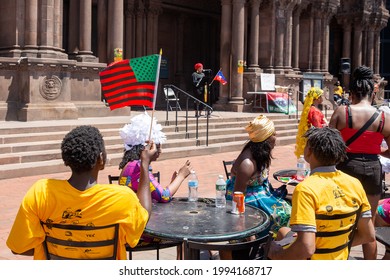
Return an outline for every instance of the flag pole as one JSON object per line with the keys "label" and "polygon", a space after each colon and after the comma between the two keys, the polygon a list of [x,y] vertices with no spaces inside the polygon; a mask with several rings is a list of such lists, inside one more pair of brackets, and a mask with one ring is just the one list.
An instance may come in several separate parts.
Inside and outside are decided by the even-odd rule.
{"label": "flag pole", "polygon": [[151,140],[151,136],[152,130],[153,121],[155,109],[156,100],[157,96],[158,86],[160,71],[161,58],[162,54],[162,49],[160,49],[160,51],[158,61],[157,70],[156,75],[154,92],[153,101],[153,106],[151,120],[149,135],[148,139]]}
{"label": "flag pole", "polygon": [[211,86],[219,72],[223,69],[221,67],[214,77],[212,81],[209,85],[210,86]]}

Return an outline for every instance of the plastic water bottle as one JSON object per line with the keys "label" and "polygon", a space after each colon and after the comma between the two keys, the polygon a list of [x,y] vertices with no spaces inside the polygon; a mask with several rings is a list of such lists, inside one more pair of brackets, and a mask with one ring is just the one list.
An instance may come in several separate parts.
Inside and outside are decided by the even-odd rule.
{"label": "plastic water bottle", "polygon": [[223,175],[219,175],[218,179],[216,182],[216,197],[215,201],[216,207],[221,208],[225,208],[226,206],[226,200],[225,196],[226,192],[226,183],[224,179],[223,180]]}
{"label": "plastic water bottle", "polygon": [[196,174],[194,170],[192,170],[190,176],[189,174],[188,183],[188,191],[189,189],[188,196],[188,201],[197,201],[198,199],[198,179]]}
{"label": "plastic water bottle", "polygon": [[298,181],[303,181],[305,179],[306,175],[306,162],[303,155],[301,155],[298,160],[297,163],[297,172],[296,176]]}

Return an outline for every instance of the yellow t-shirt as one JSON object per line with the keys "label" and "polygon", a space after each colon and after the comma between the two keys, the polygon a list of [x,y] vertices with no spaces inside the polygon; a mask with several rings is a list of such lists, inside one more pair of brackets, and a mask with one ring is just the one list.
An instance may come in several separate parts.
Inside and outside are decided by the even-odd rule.
{"label": "yellow t-shirt", "polygon": [[334,94],[339,95],[341,98],[342,96],[343,90],[341,86],[336,86],[334,89]]}
{"label": "yellow t-shirt", "polygon": [[44,249],[42,243],[46,235],[40,223],[50,221],[57,224],[64,223],[71,224],[103,226],[118,223],[120,224],[119,231],[117,259],[126,259],[126,251],[125,247],[126,243],[132,247],[136,246],[143,232],[148,220],[148,213],[141,205],[135,193],[129,188],[125,186],[113,185],[105,185],[97,184],[91,188],[84,191],[80,191],[71,186],[66,180],[43,179],[36,182],[28,191],[23,200],[15,220],[7,241],[7,246],[13,251],[17,253],[22,253],[34,248],[34,259],[45,259]]}
{"label": "yellow t-shirt", "polygon": [[[359,180],[340,171],[333,172],[316,172],[297,185],[293,193],[292,204],[292,210],[290,224],[292,230],[297,231],[294,227],[305,226],[311,226],[315,228],[317,232],[324,231],[334,231],[344,229],[348,229],[355,221],[354,216],[341,220],[316,220],[314,215],[319,214],[329,215],[350,213],[357,210],[362,204],[362,213],[367,214],[366,212],[370,210],[370,206],[364,190]],[[348,237],[347,234],[334,237],[316,237],[316,248],[335,248],[345,243]],[[348,255],[348,248],[333,253],[323,254],[314,254],[310,259],[347,259]]]}

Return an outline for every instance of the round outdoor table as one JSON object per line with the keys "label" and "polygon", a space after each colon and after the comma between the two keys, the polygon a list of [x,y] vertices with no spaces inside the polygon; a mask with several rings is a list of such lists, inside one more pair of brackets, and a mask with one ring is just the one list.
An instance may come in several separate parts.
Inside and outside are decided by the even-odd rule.
{"label": "round outdoor table", "polygon": [[227,208],[219,208],[215,207],[214,199],[201,198],[194,202],[190,202],[185,198],[174,198],[170,203],[154,203],[151,216],[145,229],[145,233],[157,237],[164,239],[181,241],[185,239],[201,242],[212,242],[234,240],[248,237],[262,232],[266,230],[270,223],[268,215],[263,211],[247,204],[245,213],[239,215],[231,213],[231,201],[227,201]]}

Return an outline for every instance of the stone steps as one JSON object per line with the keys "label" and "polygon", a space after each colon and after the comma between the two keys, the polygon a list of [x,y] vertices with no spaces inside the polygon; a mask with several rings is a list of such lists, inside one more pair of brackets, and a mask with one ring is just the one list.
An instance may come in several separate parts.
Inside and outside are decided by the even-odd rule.
{"label": "stone steps", "polygon": [[[35,123],[19,123],[13,127],[8,123],[0,128],[0,179],[12,178],[21,176],[63,172],[69,171],[69,168],[64,166],[61,157],[60,145],[65,134],[75,127],[82,124],[89,124],[98,127],[103,135],[109,160],[109,165],[118,165],[123,155],[123,144],[118,131],[124,124],[128,122],[129,118],[115,119],[111,121],[104,117],[104,120],[96,119],[75,121],[74,123],[62,124],[57,122]],[[209,119],[209,132],[208,143],[206,147],[206,133],[207,119],[199,117],[198,128],[198,139],[196,139],[196,119],[192,118],[188,120],[187,132],[185,119],[181,118],[176,125],[174,121],[164,122],[159,119],[167,136],[167,141],[163,146],[163,152],[159,160],[195,156],[216,153],[241,150],[248,138],[244,128],[257,114],[250,114],[241,116],[233,115]],[[297,126],[297,120],[281,114],[269,114],[270,118],[274,121],[278,136],[277,145],[283,145],[294,143]]]}

